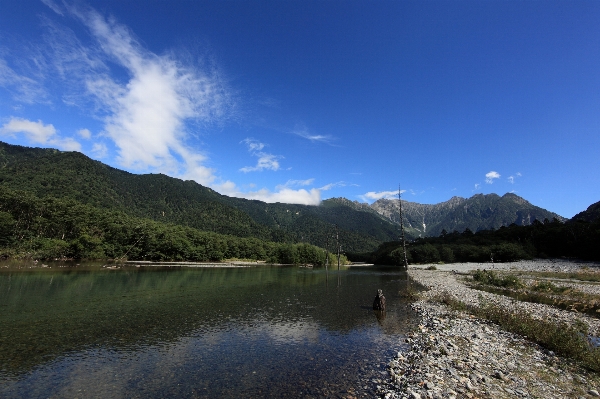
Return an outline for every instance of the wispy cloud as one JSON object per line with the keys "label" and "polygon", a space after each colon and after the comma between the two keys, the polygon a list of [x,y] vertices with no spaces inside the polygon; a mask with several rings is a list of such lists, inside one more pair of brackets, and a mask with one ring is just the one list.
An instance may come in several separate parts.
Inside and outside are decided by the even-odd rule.
{"label": "wispy cloud", "polygon": [[36,122],[21,118],[13,117],[0,128],[0,134],[8,136],[14,136],[18,134],[24,134],[30,142],[35,144],[52,145],[67,151],[81,151],[81,147],[80,143],[73,139],[68,137],[61,137],[55,128],[52,124],[44,124],[40,119]]}
{"label": "wispy cloud", "polygon": [[308,186],[313,184],[315,179],[313,178],[309,178],[311,179],[299,180],[289,180],[285,183],[281,185],[276,186],[276,189],[280,189],[294,187],[304,186]]}
{"label": "wispy cloud", "polygon": [[514,184],[516,178],[520,177],[523,175],[519,172],[516,172],[515,174],[508,177],[507,179],[509,183]]}
{"label": "wispy cloud", "polygon": [[89,129],[85,129],[85,128],[77,131],[77,134],[81,137],[88,140],[91,139],[92,135],[91,131]]}
{"label": "wispy cloud", "polygon": [[496,179],[500,178],[500,174],[498,172],[494,171],[489,171],[485,176],[485,182],[488,184],[493,184],[494,179]]}
{"label": "wispy cloud", "polygon": [[262,151],[265,146],[266,145],[252,138],[247,138],[240,143],[246,144],[250,153],[258,158],[256,166],[245,166],[239,170],[245,173],[257,171],[270,170],[276,171],[280,169],[279,159],[283,158],[283,156],[270,154]]}
{"label": "wispy cloud", "polygon": [[[367,202],[382,199],[390,199],[397,198],[398,194],[399,194],[399,190],[394,190],[396,191],[388,191],[374,192],[372,191],[358,196],[358,197]],[[401,194],[402,193],[406,192],[406,190],[401,190]]]}
{"label": "wispy cloud", "polygon": [[[129,169],[142,172],[156,171],[183,178],[192,179],[208,186],[216,180],[215,171],[205,166],[207,159],[201,149],[191,147],[188,143],[191,133],[188,126],[200,127],[204,124],[218,122],[228,117],[235,106],[232,96],[218,69],[213,66],[199,66],[172,52],[159,55],[148,50],[139,42],[127,27],[110,18],[105,17],[90,7],[69,5],[48,0],[42,1],[57,14],[73,18],[85,26],[91,37],[81,38],[73,31],[43,16],[46,66],[58,80],[62,89],[61,100],[66,104],[80,107],[103,122],[102,136],[111,140],[116,147],[118,164]],[[2,60],[0,71],[5,86],[12,82],[21,83],[31,93],[37,81],[13,73],[3,74],[10,67]],[[101,147],[96,146],[96,154],[103,154]]]}
{"label": "wispy cloud", "polygon": [[292,133],[298,136],[308,140],[312,142],[321,142],[329,144],[335,139],[330,135],[325,135],[313,134],[305,127],[296,126],[292,131]]}
{"label": "wispy cloud", "polygon": [[[48,95],[41,82],[39,76],[31,77],[32,73],[28,76],[17,73],[14,69],[10,67],[5,59],[0,58],[0,87],[3,87],[9,91],[13,99],[18,102],[27,104],[44,103],[49,103]],[[3,58],[7,57],[3,54]]]}
{"label": "wispy cloud", "polygon": [[329,190],[333,188],[340,187],[353,186],[358,187],[358,184],[348,183],[344,181],[338,181],[340,182],[330,183],[318,189],[324,191],[325,191]]}
{"label": "wispy cloud", "polygon": [[106,157],[108,153],[108,151],[107,146],[103,143],[94,143],[92,149],[92,154],[94,158],[101,159]]}

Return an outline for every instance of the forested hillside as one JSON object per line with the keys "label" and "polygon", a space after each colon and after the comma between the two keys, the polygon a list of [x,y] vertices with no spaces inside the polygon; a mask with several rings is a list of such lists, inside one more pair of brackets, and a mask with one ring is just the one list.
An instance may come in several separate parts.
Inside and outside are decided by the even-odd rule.
{"label": "forested hillside", "polygon": [[[535,258],[576,258],[586,260],[600,261],[600,220],[590,222],[575,220],[564,223],[556,219],[550,221],[546,219],[542,222],[535,220],[531,225],[521,226],[514,224],[499,229],[483,230],[475,233],[468,229],[460,233],[456,231],[449,233],[443,232],[440,236],[420,238],[408,243],[407,256],[409,263],[464,262],[478,262],[482,263],[505,262]],[[399,240],[382,244],[375,252],[367,254],[349,254],[350,260],[399,265],[403,264],[403,251]]]}
{"label": "forested hillside", "polygon": [[276,243],[256,238],[244,238],[202,231],[186,226],[159,222],[149,219],[135,217],[124,212],[104,209],[81,203],[73,199],[59,199],[52,197],[37,197],[30,193],[2,188],[0,192],[0,257],[26,257],[36,259],[72,258],[79,259],[114,259],[196,261],[218,261],[226,259],[245,259],[260,260],[275,263],[308,263],[320,266],[325,263],[326,253],[323,249],[307,244]]}
{"label": "forested hillside", "polygon": [[358,210],[341,200],[326,200],[319,206],[309,206],[277,203],[273,204],[224,196],[193,181],[185,181],[158,174],[137,175],[122,171],[93,160],[80,153],[16,146],[0,142],[0,188],[27,191],[38,197],[52,197],[60,199],[70,199],[102,209],[119,211],[135,217],[148,218],[156,221],[189,226],[199,230],[244,237],[253,237],[269,241],[293,243],[305,242],[324,247],[333,243],[331,239],[337,223],[343,249],[351,251],[367,251],[375,249],[381,242],[388,241],[397,236],[396,226],[369,209]]}

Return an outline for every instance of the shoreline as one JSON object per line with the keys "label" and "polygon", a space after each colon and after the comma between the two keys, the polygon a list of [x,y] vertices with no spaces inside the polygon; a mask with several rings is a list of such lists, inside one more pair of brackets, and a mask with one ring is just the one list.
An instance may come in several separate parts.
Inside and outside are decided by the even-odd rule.
{"label": "shoreline", "polygon": [[[600,398],[600,374],[585,370],[570,360],[560,357],[523,337],[503,330],[492,322],[472,316],[468,312],[453,310],[436,300],[442,295],[448,295],[469,305],[477,306],[490,302],[506,309],[526,312],[535,318],[567,322],[571,325],[579,320],[588,325],[590,335],[596,337],[600,336],[600,319],[595,318],[541,304],[522,302],[506,297],[469,288],[462,282],[459,274],[478,269],[514,271],[549,271],[572,272],[587,268],[600,270],[600,263],[576,262],[557,260],[535,260],[497,264],[460,263],[436,266],[437,270],[426,270],[430,265],[409,266],[408,273],[413,280],[427,288],[411,306],[420,318],[418,330],[408,334],[406,340],[407,348],[399,352],[388,364],[388,381],[378,392],[379,397],[389,399],[410,398],[414,399],[435,398]],[[578,286],[580,282],[568,282],[572,286]],[[594,286],[597,290],[600,294],[600,286]]]}

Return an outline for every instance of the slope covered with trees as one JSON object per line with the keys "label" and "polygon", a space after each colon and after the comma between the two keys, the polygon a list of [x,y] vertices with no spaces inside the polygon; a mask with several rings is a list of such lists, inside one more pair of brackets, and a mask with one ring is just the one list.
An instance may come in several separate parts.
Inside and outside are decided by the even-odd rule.
{"label": "slope covered with trees", "polygon": [[[407,247],[407,256],[409,263],[464,262],[506,262],[537,257],[542,258],[576,258],[585,260],[600,261],[600,220],[590,222],[575,220],[564,223],[555,218],[550,222],[547,218],[542,222],[535,220],[531,225],[519,226],[515,224],[495,230],[482,230],[475,233],[467,228],[461,234],[456,231],[451,233],[443,232],[440,236],[420,238],[409,243]],[[366,261],[376,263],[401,265],[403,252],[400,241],[383,243],[376,251],[366,254],[349,254],[349,259],[355,261]]]}
{"label": "slope covered with trees", "polygon": [[51,197],[59,199],[69,199],[98,208],[119,211],[135,217],[151,219],[160,222],[188,226],[199,230],[243,237],[252,237],[270,241],[291,243],[306,242],[325,248],[338,226],[344,249],[354,251],[366,251],[375,249],[381,242],[393,239],[396,234],[396,226],[369,209],[360,210],[342,201],[334,200],[323,201],[322,206],[309,206],[277,203],[273,204],[224,196],[193,181],[185,181],[158,174],[136,175],[110,167],[76,152],[62,152],[57,150],[21,147],[0,142],[0,188],[30,192],[37,197]]}
{"label": "slope covered with trees", "polygon": [[218,261],[226,259],[245,259],[260,260],[275,263],[308,263],[320,266],[325,263],[326,253],[323,249],[307,244],[276,243],[256,238],[244,238],[202,231],[188,226],[159,222],[149,219],[136,217],[120,211],[108,210],[81,203],[71,198],[38,197],[27,192],[4,189],[0,190],[0,257],[25,257],[37,259],[71,258],[80,259],[112,259],[196,261]]}

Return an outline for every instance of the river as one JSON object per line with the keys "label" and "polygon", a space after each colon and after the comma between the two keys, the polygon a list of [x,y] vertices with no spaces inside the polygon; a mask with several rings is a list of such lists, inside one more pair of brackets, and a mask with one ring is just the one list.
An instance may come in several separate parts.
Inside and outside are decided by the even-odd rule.
{"label": "river", "polygon": [[[207,268],[132,266],[109,269],[100,263],[48,263],[48,267],[28,263],[2,262],[0,266],[0,397],[57,398],[138,398],[179,397],[187,398],[314,397],[372,397],[379,381],[387,377],[386,364],[401,347],[403,335],[414,326],[415,317],[401,294],[407,285],[406,274],[390,267],[347,267],[339,271],[288,266],[263,265],[239,268]],[[387,301],[386,317],[380,317],[370,308],[377,289],[382,289]]]}

